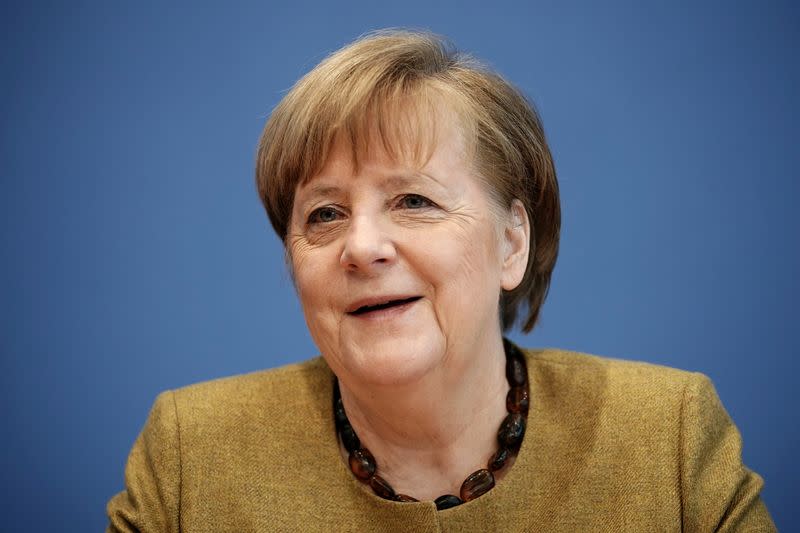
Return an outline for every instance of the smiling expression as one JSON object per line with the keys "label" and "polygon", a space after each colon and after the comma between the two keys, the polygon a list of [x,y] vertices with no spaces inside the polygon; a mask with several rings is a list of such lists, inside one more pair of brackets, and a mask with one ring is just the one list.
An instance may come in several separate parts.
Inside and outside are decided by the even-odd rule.
{"label": "smiling expression", "polygon": [[516,287],[521,274],[507,265],[509,247],[504,236],[509,214],[493,202],[483,181],[474,175],[465,157],[463,138],[451,124],[422,168],[410,161],[392,157],[375,149],[356,168],[349,145],[335,143],[323,169],[296,189],[287,244],[296,286],[312,338],[334,372],[344,381],[389,385],[410,383],[438,370],[463,368],[471,355],[500,337],[498,300],[501,290]]}

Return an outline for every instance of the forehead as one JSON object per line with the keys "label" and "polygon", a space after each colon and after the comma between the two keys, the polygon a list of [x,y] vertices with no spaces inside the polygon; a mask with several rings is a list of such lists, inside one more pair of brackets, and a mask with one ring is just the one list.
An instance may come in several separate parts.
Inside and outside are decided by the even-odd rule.
{"label": "forehead", "polygon": [[302,197],[310,194],[323,195],[334,193],[351,180],[364,181],[364,177],[387,189],[413,185],[429,180],[442,187],[461,188],[462,180],[470,178],[470,166],[464,146],[463,135],[455,125],[446,123],[436,126],[435,134],[426,133],[422,136],[423,142],[416,139],[402,139],[398,145],[385,146],[379,137],[363,147],[355,146],[343,136],[338,136],[334,142],[321,169],[297,187],[297,196]]}
{"label": "forehead", "polygon": [[464,126],[464,113],[460,112],[455,98],[448,98],[437,90],[419,90],[411,94],[387,96],[370,101],[364,109],[351,111],[338,122],[330,125],[329,135],[322,135],[321,144],[312,158],[316,161],[317,168],[303,177],[299,185],[316,177],[333,160],[341,162],[349,155],[350,163],[356,172],[364,161],[377,161],[418,169],[423,168],[436,149],[456,141],[463,149],[465,139],[474,137],[466,133]]}

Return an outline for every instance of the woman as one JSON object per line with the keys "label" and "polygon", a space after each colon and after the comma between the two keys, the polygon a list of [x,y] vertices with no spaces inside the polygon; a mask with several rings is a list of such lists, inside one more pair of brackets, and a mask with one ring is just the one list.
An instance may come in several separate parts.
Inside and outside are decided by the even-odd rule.
{"label": "woman", "polygon": [[554,350],[522,351],[501,336],[519,320],[527,333],[535,326],[557,256],[560,214],[555,172],[540,121],[523,96],[505,81],[428,34],[394,31],[372,34],[334,53],[296,84],[271,115],[260,142],[257,169],[258,188],[274,228],[283,242],[308,327],[323,357],[279,369],[200,384],[160,395],[131,453],[126,471],[126,490],[109,502],[110,531],[392,531],[775,530],[759,496],[762,480],[741,464],[739,435],[720,404],[709,380],[702,375]]}

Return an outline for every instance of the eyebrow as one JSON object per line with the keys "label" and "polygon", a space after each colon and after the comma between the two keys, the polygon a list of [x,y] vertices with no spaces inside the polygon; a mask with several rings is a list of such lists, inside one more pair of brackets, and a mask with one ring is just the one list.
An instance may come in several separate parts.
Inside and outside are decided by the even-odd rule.
{"label": "eyebrow", "polygon": [[434,183],[439,186],[444,186],[439,180],[432,175],[420,172],[416,172],[406,175],[401,174],[399,175],[393,175],[385,179],[385,184],[388,186],[401,186],[422,181],[429,181]]}
{"label": "eyebrow", "polygon": [[340,187],[333,185],[327,185],[323,183],[312,186],[307,192],[307,196],[325,196],[340,193],[342,189]]}
{"label": "eyebrow", "polygon": [[[406,186],[410,184],[418,182],[419,180],[432,182],[440,186],[444,186],[437,179],[430,175],[419,172],[415,172],[411,174],[406,175],[402,174],[393,174],[381,180],[381,187],[385,189]],[[304,192],[303,197],[304,201],[316,198],[343,194],[343,189],[339,186],[327,184],[323,182],[311,186]]]}
{"label": "eyebrow", "polygon": [[406,185],[414,181],[414,177],[410,176],[402,175],[392,175],[382,180],[381,185],[386,188],[401,186]]}
{"label": "eyebrow", "polygon": [[[394,174],[381,180],[381,186],[385,187],[400,186],[415,182],[417,178],[434,179],[429,176],[424,174],[402,175]],[[307,195],[320,195],[322,196],[339,193],[343,190],[341,187],[335,185],[331,185],[323,183],[319,183],[312,186],[307,190]]]}

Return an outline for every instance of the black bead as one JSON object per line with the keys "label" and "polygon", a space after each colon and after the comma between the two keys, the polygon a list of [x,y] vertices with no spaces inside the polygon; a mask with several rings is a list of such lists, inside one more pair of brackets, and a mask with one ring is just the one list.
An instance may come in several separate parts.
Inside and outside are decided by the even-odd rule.
{"label": "black bead", "polygon": [[463,503],[463,500],[454,495],[448,494],[447,495],[443,495],[437,498],[434,502],[438,510],[442,510],[454,507],[459,505]]}
{"label": "black bead", "polygon": [[504,349],[507,358],[515,358],[524,360],[524,355],[522,351],[511,341],[504,337],[503,342]]}
{"label": "black bead", "polygon": [[515,357],[509,357],[506,362],[506,376],[509,383],[512,387],[522,386],[527,383],[527,371],[523,360]]}
{"label": "black bead", "polygon": [[524,436],[526,425],[526,420],[524,415],[519,413],[510,413],[504,420],[498,432],[498,441],[503,448],[516,449],[520,446]]}
{"label": "black bead", "polygon": [[339,429],[343,444],[348,452],[352,452],[360,448],[360,440],[352,427],[349,422],[345,422]]}
{"label": "black bead", "polygon": [[334,415],[336,426],[338,429],[343,425],[348,423],[348,419],[346,415],[341,397],[337,397],[337,398],[334,404]]}
{"label": "black bead", "polygon": [[490,459],[488,465],[489,470],[493,472],[500,470],[504,467],[510,456],[510,450],[502,447],[496,451]]}

